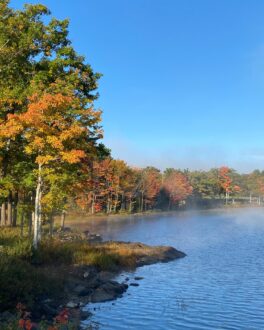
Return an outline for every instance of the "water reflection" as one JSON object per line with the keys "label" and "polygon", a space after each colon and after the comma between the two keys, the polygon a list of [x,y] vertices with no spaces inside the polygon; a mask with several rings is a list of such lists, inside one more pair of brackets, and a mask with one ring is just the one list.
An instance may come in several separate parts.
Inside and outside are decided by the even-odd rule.
{"label": "water reflection", "polygon": [[149,244],[166,244],[171,245],[187,253],[188,257],[166,264],[159,264],[140,268],[134,273],[122,274],[133,279],[135,275],[145,277],[140,283],[140,287],[130,287],[126,295],[114,303],[98,304],[94,306],[98,308],[92,321],[100,323],[100,329],[137,329],[260,329],[264,328],[264,260],[263,256],[264,246],[264,213],[262,209],[254,210],[243,209],[220,212],[211,212],[187,213],[174,215],[119,219],[111,219],[89,224],[89,230],[102,233],[106,239],[113,239],[129,241],[139,241]]}

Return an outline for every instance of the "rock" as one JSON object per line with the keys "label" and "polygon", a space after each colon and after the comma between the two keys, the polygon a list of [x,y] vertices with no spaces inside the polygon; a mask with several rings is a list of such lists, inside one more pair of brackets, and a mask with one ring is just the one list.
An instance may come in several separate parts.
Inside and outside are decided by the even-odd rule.
{"label": "rock", "polygon": [[74,292],[78,294],[84,290],[85,290],[85,287],[82,285],[77,285],[73,290]]}
{"label": "rock", "polygon": [[44,305],[41,306],[41,313],[45,315],[48,319],[52,318],[57,315],[57,311],[58,312],[56,308],[53,308],[49,305],[44,304]]}
{"label": "rock", "polygon": [[114,276],[114,274],[108,271],[101,271],[98,276],[99,279],[104,282],[110,280],[108,279],[112,279]]}
{"label": "rock", "polygon": [[102,237],[98,234],[94,234],[90,233],[86,236],[86,240],[87,239],[89,243],[97,243],[102,242]]}
{"label": "rock", "polygon": [[94,291],[90,288],[84,288],[83,290],[78,293],[78,294],[79,297],[83,297],[91,295],[93,292]]}
{"label": "rock", "polygon": [[126,285],[128,284],[121,284],[115,281],[109,281],[102,285],[100,288],[104,289],[107,293],[116,294],[114,295],[119,295],[125,292],[128,286]]}
{"label": "rock", "polygon": [[129,281],[129,277],[126,277],[125,280],[127,283]]}
{"label": "rock", "polygon": [[116,298],[116,294],[112,292],[112,293],[107,292],[103,289],[101,288],[99,288],[95,290],[91,296],[91,302],[94,303],[104,302],[114,300]]}
{"label": "rock", "polygon": [[6,312],[0,313],[0,319],[1,323],[3,321],[7,321],[12,320],[16,318],[17,317],[8,311],[4,311]]}
{"label": "rock", "polygon": [[139,280],[143,280],[145,278],[143,277],[138,276],[134,277],[134,280],[139,281]]}
{"label": "rock", "polygon": [[123,283],[119,283],[115,281],[108,281],[104,283],[94,291],[91,295],[91,302],[101,302],[113,300],[117,298],[122,296],[123,293],[127,290],[128,286],[127,284]]}
{"label": "rock", "polygon": [[82,321],[86,320],[92,316],[92,315],[93,314],[88,311],[81,311],[80,314],[80,318]]}
{"label": "rock", "polygon": [[83,275],[84,278],[88,278],[90,274],[90,272],[86,271]]}
{"label": "rock", "polygon": [[130,283],[130,286],[138,287],[140,285],[137,283]]}
{"label": "rock", "polygon": [[84,271],[82,276],[84,279],[88,279],[89,280],[96,276],[97,276],[98,272],[98,269],[94,266],[88,266],[90,267],[86,267],[82,270]]}
{"label": "rock", "polygon": [[79,304],[71,301],[67,303],[66,307],[69,308],[73,309],[74,308],[78,308],[79,306]]}
{"label": "rock", "polygon": [[97,288],[105,282],[101,281],[98,277],[93,278],[90,282],[89,280],[89,287],[93,289],[96,289]]}

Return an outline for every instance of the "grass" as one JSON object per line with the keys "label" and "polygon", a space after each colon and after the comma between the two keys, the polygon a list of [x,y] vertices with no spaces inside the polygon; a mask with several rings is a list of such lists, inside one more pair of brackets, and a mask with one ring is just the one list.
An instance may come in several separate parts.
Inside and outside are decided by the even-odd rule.
{"label": "grass", "polygon": [[125,245],[121,245],[114,243],[104,243],[95,245],[91,245],[86,242],[81,240],[66,242],[62,242],[57,238],[44,238],[37,251],[33,249],[31,240],[26,237],[21,239],[20,234],[20,230],[16,228],[0,228],[0,311],[9,310],[15,307],[18,302],[25,304],[30,308],[36,305],[37,301],[42,298],[55,296],[62,294],[64,281],[68,271],[60,272],[60,265],[64,269],[86,265],[96,266],[100,270],[116,270],[122,268],[132,268],[136,266],[136,253]]}

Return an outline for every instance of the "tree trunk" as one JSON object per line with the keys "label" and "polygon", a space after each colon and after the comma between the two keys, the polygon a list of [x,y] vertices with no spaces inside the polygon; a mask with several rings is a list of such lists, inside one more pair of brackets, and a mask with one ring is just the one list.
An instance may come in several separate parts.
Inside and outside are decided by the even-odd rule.
{"label": "tree trunk", "polygon": [[172,205],[171,200],[172,199],[170,195],[169,197],[168,209],[170,212],[171,208],[171,203]]}
{"label": "tree trunk", "polygon": [[20,235],[23,239],[24,229],[24,210],[21,215],[20,230]]}
{"label": "tree trunk", "polygon": [[65,224],[66,213],[65,210],[63,210],[61,216],[61,230],[64,230]]}
{"label": "tree trunk", "polygon": [[129,206],[129,213],[132,213],[132,197],[130,197]]}
{"label": "tree trunk", "polygon": [[108,196],[107,203],[107,213],[108,215],[111,211],[111,203],[110,196]]}
{"label": "tree trunk", "polygon": [[50,214],[49,217],[50,231],[50,236],[53,237],[54,223],[54,221],[53,214]]}
{"label": "tree trunk", "polygon": [[41,164],[39,164],[38,179],[36,191],[35,202],[35,206],[34,225],[34,230],[33,245],[36,250],[41,239],[41,208],[42,188],[42,179],[41,174],[42,167],[41,169]]}
{"label": "tree trunk", "polygon": [[119,197],[118,193],[116,193],[115,198],[113,209],[113,210],[115,214],[117,210],[118,200],[118,195]]}
{"label": "tree trunk", "polygon": [[34,223],[35,215],[34,210],[33,212],[28,214],[28,221],[29,219],[28,228],[28,234],[29,238],[31,237],[32,233],[32,226]]}
{"label": "tree trunk", "polygon": [[18,209],[17,211],[18,201],[18,194],[16,191],[14,199],[13,211],[12,216],[12,226],[15,227],[16,227],[17,223],[17,217]]}
{"label": "tree trunk", "polygon": [[94,213],[95,199],[95,194],[93,193],[92,201],[91,212],[93,215]]}
{"label": "tree trunk", "polygon": [[142,190],[141,195],[141,212],[143,212],[144,204],[144,194]]}
{"label": "tree trunk", "polygon": [[1,208],[1,226],[5,226],[6,224],[6,204],[7,203],[3,202]]}
{"label": "tree trunk", "polygon": [[124,211],[126,207],[125,196],[124,198],[124,193],[122,193],[121,198],[121,206],[120,210],[123,211]]}
{"label": "tree trunk", "polygon": [[7,207],[7,225],[10,226],[12,225],[12,196],[10,191],[8,198]]}

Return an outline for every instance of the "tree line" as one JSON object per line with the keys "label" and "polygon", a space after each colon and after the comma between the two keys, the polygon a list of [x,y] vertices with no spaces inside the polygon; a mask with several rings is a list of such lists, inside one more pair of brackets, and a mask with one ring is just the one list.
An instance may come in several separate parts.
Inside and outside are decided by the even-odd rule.
{"label": "tree line", "polygon": [[214,169],[207,172],[169,169],[162,173],[154,167],[148,167],[143,169],[130,167],[124,161],[112,159],[110,151],[101,141],[103,134],[101,126],[101,110],[95,109],[94,102],[99,96],[97,91],[100,75],[76,51],[69,40],[68,21],[51,18],[49,9],[43,5],[25,5],[22,10],[15,10],[10,7],[8,0],[1,0],[0,5],[0,182],[1,226],[16,226],[19,221],[22,229],[27,225],[29,235],[32,235],[35,248],[41,240],[42,224],[48,221],[52,226],[54,216],[60,214],[64,216],[67,209],[80,209],[88,213],[141,212],[154,209],[171,210],[195,199],[215,198],[223,195],[228,199],[231,194],[263,194],[263,172],[256,171],[249,175],[241,175],[228,168]]}
{"label": "tree line", "polygon": [[137,212],[142,212],[150,210],[161,210],[166,211],[195,206],[206,206],[210,205],[210,200],[212,206],[217,205],[213,202],[218,201],[218,205],[222,205],[226,203],[231,203],[236,199],[246,198],[246,202],[251,202],[255,198],[258,202],[263,201],[264,191],[264,171],[256,170],[248,174],[240,174],[233,169],[226,166],[211,169],[207,171],[191,171],[187,169],[183,170],[172,168],[168,168],[162,172],[158,169],[153,167],[140,168],[136,168],[129,166],[122,160],[116,160],[108,157],[100,161],[95,161],[92,165],[89,179],[82,183],[80,191],[78,195],[71,203],[71,208],[81,209],[87,213],[93,214],[101,212],[107,213],[126,212],[130,213]]}

